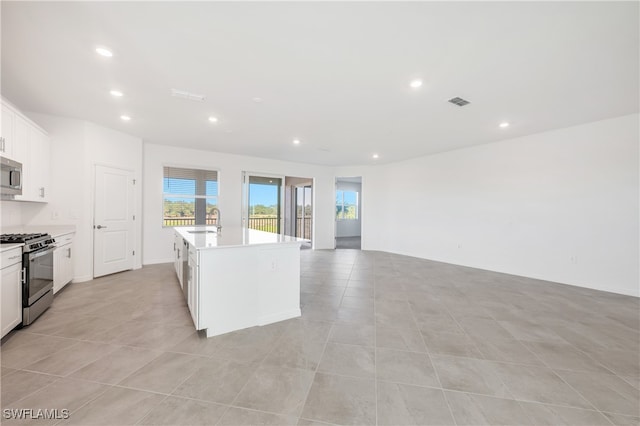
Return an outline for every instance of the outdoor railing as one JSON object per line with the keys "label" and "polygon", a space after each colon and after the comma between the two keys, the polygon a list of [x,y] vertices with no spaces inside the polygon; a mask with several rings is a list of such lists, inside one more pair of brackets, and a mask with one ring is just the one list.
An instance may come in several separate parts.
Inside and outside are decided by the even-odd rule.
{"label": "outdoor railing", "polygon": [[[250,217],[248,228],[275,233],[279,232],[278,225],[278,217]],[[298,217],[296,220],[296,237],[307,239],[311,239],[312,221],[312,217]],[[163,217],[163,226],[168,227],[191,226],[195,226],[195,217]],[[206,225],[216,225],[217,221],[216,217],[206,217]]]}
{"label": "outdoor railing", "polygon": [[250,217],[248,226],[250,229],[254,229],[267,232],[278,233],[278,217]]}
{"label": "outdoor railing", "polygon": [[309,215],[308,217],[299,217],[295,220],[297,221],[296,226],[296,237],[301,238],[307,239],[311,240],[312,219]]}
{"label": "outdoor railing", "polygon": [[[163,226],[167,227],[180,226],[195,226],[195,217],[163,217]],[[206,225],[216,225],[217,219],[214,217],[206,217]]]}

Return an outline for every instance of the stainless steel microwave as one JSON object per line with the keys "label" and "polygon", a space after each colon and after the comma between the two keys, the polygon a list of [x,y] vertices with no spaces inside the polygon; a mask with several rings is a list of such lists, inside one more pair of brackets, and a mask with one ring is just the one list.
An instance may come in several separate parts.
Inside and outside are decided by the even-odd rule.
{"label": "stainless steel microwave", "polygon": [[0,170],[1,174],[0,183],[0,193],[5,199],[7,196],[22,195],[22,164],[4,157],[0,157]]}

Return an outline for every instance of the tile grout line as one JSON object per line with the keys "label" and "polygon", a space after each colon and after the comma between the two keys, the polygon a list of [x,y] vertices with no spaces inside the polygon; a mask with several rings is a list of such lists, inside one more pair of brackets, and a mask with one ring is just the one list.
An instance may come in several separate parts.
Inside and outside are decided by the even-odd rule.
{"label": "tile grout line", "polygon": [[375,396],[375,418],[376,426],[378,426],[379,420],[378,393],[378,379],[377,344],[377,312],[376,305],[377,307],[376,298],[377,291],[376,288],[375,267],[374,265],[373,289],[374,319],[373,317],[374,337],[374,388]]}
{"label": "tile grout line", "polygon": [[[558,374],[555,371],[548,363],[537,354],[525,346],[527,345],[522,345],[533,354],[535,358],[539,360],[553,375],[559,379],[564,383],[585,401],[593,408],[593,410],[599,413],[604,417],[611,423],[611,421],[605,416],[602,413],[595,405],[581,393],[567,382],[567,381]],[[574,345],[568,344],[572,347]]]}
{"label": "tile grout line", "polygon": [[[564,405],[534,401],[520,400],[512,398],[500,398],[495,396],[482,394],[476,394],[478,395],[482,395],[488,398],[507,399],[511,399],[520,402],[524,402],[536,404],[544,406],[551,406],[571,408],[577,410],[585,410],[599,413],[601,414],[606,413],[613,414],[617,414],[623,416],[629,416],[627,414],[604,411],[598,409],[586,398],[579,392],[574,388],[565,380],[561,377],[558,377],[568,386],[572,389],[586,401],[587,401],[592,408],[577,407],[570,405]],[[373,325],[374,331],[374,354],[375,372],[376,398],[376,422],[378,422],[377,411],[378,413],[377,400],[377,386],[378,382],[377,353],[378,348],[377,333],[378,324],[375,320],[376,310],[376,305],[380,301],[374,300],[374,321]],[[520,363],[516,362],[495,360],[491,360],[480,358],[481,359],[470,357],[464,356],[460,357],[456,355],[444,354],[437,354],[441,356],[447,357],[478,360],[481,361],[486,361],[490,363],[520,365]],[[434,355],[428,347],[426,352],[429,357],[436,376],[438,382],[441,387],[437,388],[444,392],[445,388],[442,388],[442,384],[440,380],[438,372],[435,368],[433,364],[433,360],[431,359]],[[64,377],[46,373],[38,372],[33,372],[36,374],[48,375],[53,377],[57,377],[58,379],[46,386],[54,385],[52,384],[59,379],[62,378],[67,378],[71,380],[85,380],[82,379],[70,377],[74,372],[70,373]],[[572,348],[587,356],[590,360],[594,361],[597,365],[601,365],[600,363],[583,350],[575,346],[571,342],[566,342],[567,345]],[[630,386],[635,389],[637,389],[637,385],[633,385],[632,383],[629,383],[630,378],[625,378],[619,375],[612,371],[611,375],[619,379],[624,383]],[[157,352],[159,350],[151,348],[127,345],[121,345],[112,343],[98,342],[113,346],[124,347],[142,348],[146,350],[155,351]],[[59,336],[51,335],[53,337],[63,339],[72,340],[77,343],[72,344],[71,347],[75,346],[79,342],[83,341],[96,342],[96,341]],[[524,346],[527,352],[532,354],[534,358],[540,360],[541,358],[534,353],[519,340],[515,338],[515,341]],[[542,366],[552,372],[555,376],[559,376],[555,369],[551,368],[547,363],[541,361]],[[340,304],[341,306],[346,297],[346,291],[349,287],[349,279],[347,279],[347,284],[345,290],[342,294],[340,298]],[[340,323],[334,318],[334,319],[330,321],[324,320],[319,321],[331,324],[330,333],[332,328]],[[488,315],[496,322],[496,313],[489,309],[486,309]],[[105,384],[109,388],[117,388],[136,389],[123,386],[117,385]],[[320,357],[323,357],[325,351],[331,337],[328,337],[324,344],[323,351]],[[446,310],[447,314],[451,316],[456,323],[460,326],[457,320],[457,317],[453,315],[451,310]],[[159,352],[158,356],[160,356],[164,353],[178,353],[182,354],[181,352],[173,352],[169,350],[164,349]],[[202,357],[210,358],[216,355],[210,355],[204,356],[201,354],[192,354],[187,352],[183,354],[187,354]],[[476,393],[447,389],[447,391],[454,392],[464,393],[469,394],[474,394]],[[414,323],[417,322],[416,313],[410,305],[410,309],[412,309],[413,319]],[[426,347],[425,335],[418,330],[422,341],[425,342]],[[486,351],[480,350],[478,347],[479,354],[484,357],[486,357]],[[601,374],[609,374],[610,370],[606,367],[603,367],[604,371]],[[307,391],[307,395],[305,398],[305,404],[308,397],[312,384],[313,386],[313,381]],[[331,373],[325,373],[332,375],[348,377],[352,377],[354,376],[343,375]],[[264,365],[266,357],[262,358],[258,364]],[[238,407],[244,409],[256,411],[261,411],[244,407]],[[314,372],[314,378],[318,372],[318,368],[317,366]],[[168,394],[160,393],[161,395],[165,395],[164,401],[168,398]],[[26,371],[31,372],[31,370],[15,369],[17,371]],[[530,366],[526,364],[522,364],[529,367],[533,367],[540,368],[541,366]],[[583,370],[573,370],[569,369],[566,371],[574,371],[583,372]],[[41,333],[24,332],[31,334],[38,335]],[[407,384],[413,386],[430,387],[412,384]],[[355,326],[357,326],[357,323],[346,323]],[[405,351],[408,352],[424,353],[425,352],[409,351]],[[81,408],[92,401],[92,400],[79,407]],[[330,263],[322,267],[331,267]],[[462,329],[466,336],[468,332],[464,329]],[[445,401],[449,405],[449,401],[445,397]],[[374,287],[374,297],[377,291]],[[398,266],[395,264],[397,268],[402,267],[402,265]],[[140,389],[140,391],[151,392],[143,390],[145,389]],[[346,345],[350,345],[350,343],[342,343]],[[393,348],[388,348],[391,350],[398,350]],[[180,398],[190,399],[192,398],[181,397]],[[214,402],[208,401],[202,401],[205,402],[212,403]],[[608,422],[611,422],[606,415]],[[552,326],[549,330],[553,331]],[[451,407],[449,406],[449,409],[451,413]],[[186,335],[183,340],[187,339]],[[352,273],[354,269],[352,265]],[[398,329],[406,329],[401,327]],[[273,413],[273,414],[281,415],[277,413]],[[384,382],[384,379],[379,382]],[[562,340],[564,343],[565,341],[563,338]],[[92,382],[95,383],[101,383],[99,382]],[[6,367],[12,369],[12,367]],[[355,345],[358,346],[363,346],[361,345]],[[50,336],[45,334],[43,335]],[[383,272],[387,270],[385,269]],[[114,328],[118,326],[116,325]],[[559,369],[563,371],[565,370]],[[16,372],[14,371],[12,374]],[[108,329],[111,330],[112,328]],[[90,365],[91,363],[87,364]]]}
{"label": "tile grout line", "polygon": [[[514,340],[518,341],[522,346],[545,366],[554,375],[559,378],[575,392],[593,407],[595,411],[600,412],[595,406],[580,393],[566,382],[563,378],[559,377],[547,363],[536,354],[514,337]],[[456,318],[445,305],[446,312],[454,321],[467,337],[470,337],[465,329],[461,325]],[[500,379],[501,383],[506,386],[510,393],[512,393],[508,384],[504,383],[504,380]],[[491,312],[488,313],[493,319],[495,321],[499,323],[493,316]],[[483,356],[487,356],[478,348],[477,348]],[[522,408],[520,401],[516,400],[518,401],[518,405]],[[513,335],[507,330],[507,331],[513,338]],[[485,360],[491,362],[495,362],[497,361]]]}
{"label": "tile grout line", "polygon": [[[439,385],[442,396],[447,406],[451,418],[456,426],[459,425],[454,415],[453,410],[449,401],[445,393],[440,379],[439,374],[433,362],[430,351],[423,334],[419,329],[418,333],[426,349],[430,364],[433,369],[436,376],[437,381]],[[409,303],[409,308],[416,323],[416,327],[418,325],[415,313],[412,307]]]}

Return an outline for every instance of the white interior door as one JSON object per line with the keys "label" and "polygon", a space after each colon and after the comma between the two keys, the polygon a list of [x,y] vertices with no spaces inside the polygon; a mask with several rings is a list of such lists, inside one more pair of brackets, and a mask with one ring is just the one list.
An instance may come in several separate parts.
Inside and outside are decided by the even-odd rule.
{"label": "white interior door", "polygon": [[94,241],[94,278],[133,268],[134,210],[133,171],[97,165],[95,172]]}

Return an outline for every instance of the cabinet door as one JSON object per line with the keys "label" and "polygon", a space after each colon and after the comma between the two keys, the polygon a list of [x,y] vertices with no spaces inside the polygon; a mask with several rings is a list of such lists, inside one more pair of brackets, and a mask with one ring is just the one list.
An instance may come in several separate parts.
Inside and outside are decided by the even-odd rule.
{"label": "cabinet door", "polygon": [[[31,201],[47,202],[49,198],[50,186],[49,188],[50,162],[50,145],[48,136],[35,127],[30,127],[29,132],[29,162],[28,173],[25,178],[25,182],[29,190],[29,197]],[[27,179],[31,180],[28,183]]]}
{"label": "cabinet door", "polygon": [[1,129],[0,140],[0,154],[13,159],[13,148],[15,125],[15,119],[16,115],[14,111],[5,105],[3,103],[2,107],[1,124],[2,128]]}
{"label": "cabinet door", "polygon": [[38,132],[39,136],[40,152],[40,160],[39,164],[40,172],[40,184],[42,188],[42,193],[41,202],[49,202],[51,191],[51,144],[49,136],[43,132]]}
{"label": "cabinet door", "polygon": [[198,287],[199,283],[198,270],[197,264],[195,258],[189,256],[188,268],[189,266],[188,301],[188,305],[192,318],[194,324],[197,330],[199,329],[198,314],[199,309],[198,296]]}
{"label": "cabinet door", "polygon": [[72,247],[72,243],[57,247],[54,251],[54,281],[53,285],[54,295],[73,279],[73,268]]}
{"label": "cabinet door", "polygon": [[24,164],[29,162],[29,150],[28,141],[30,128],[31,126],[26,119],[19,115],[16,115],[14,122],[14,131],[12,147],[12,155],[14,160]]}
{"label": "cabinet door", "polygon": [[22,321],[22,288],[21,277],[22,267],[20,262],[11,266],[2,269],[1,292],[0,298],[1,302],[1,333],[3,337]]}
{"label": "cabinet door", "polygon": [[183,260],[183,247],[182,238],[176,233],[174,237],[174,268],[179,282],[181,287],[183,287],[183,268],[182,264]]}

